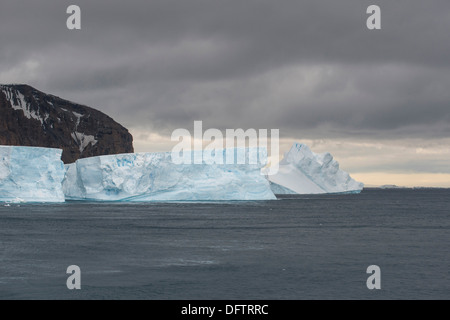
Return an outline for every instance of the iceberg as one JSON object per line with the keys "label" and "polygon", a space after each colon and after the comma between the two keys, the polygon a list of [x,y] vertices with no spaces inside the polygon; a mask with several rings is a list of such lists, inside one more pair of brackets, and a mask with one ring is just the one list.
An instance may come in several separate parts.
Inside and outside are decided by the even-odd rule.
{"label": "iceberg", "polygon": [[[208,151],[189,151],[195,159],[195,152],[203,152],[203,157],[201,163],[181,164],[174,163],[171,152],[151,153],[141,153],[109,155],[79,159],[74,163],[66,165],[66,174],[63,184],[63,190],[67,200],[110,201],[130,202],[135,201],[210,201],[233,200],[272,200],[276,198],[270,187],[270,183],[260,171],[265,162],[261,160],[255,164],[211,164],[208,160]],[[257,151],[260,157],[267,158],[267,150],[246,149],[246,156],[251,159]],[[215,151],[222,152],[225,159],[228,150]]]}
{"label": "iceberg", "polygon": [[[335,193],[360,193],[364,186],[363,183],[355,181],[348,173],[340,169],[338,163],[330,153],[317,154],[311,151],[309,147],[304,144],[299,143],[295,143],[288,152],[285,153],[284,157],[279,164],[279,169],[276,174],[267,176],[271,184],[272,191],[276,194],[312,194]],[[267,168],[262,171],[267,173]]]}
{"label": "iceberg", "polygon": [[14,146],[0,146],[0,202],[64,202],[65,198],[62,188],[62,184],[65,174],[64,164],[61,160],[62,150],[50,148]]}
{"label": "iceberg", "polygon": [[[58,149],[34,147],[0,146],[0,202],[63,202],[67,200],[139,202],[154,201],[219,201],[242,200],[274,200],[276,194],[359,193],[363,188],[363,184],[352,179],[349,174],[339,169],[339,165],[329,153],[315,154],[305,144],[295,143],[280,163],[278,173],[264,176],[268,169],[261,169],[267,162],[267,150],[262,148],[248,148],[244,149],[245,159],[242,165],[242,150],[234,149],[215,150],[213,156],[211,151],[188,151],[191,159],[202,159],[198,161],[180,164],[172,160],[172,152],[150,153],[135,153],[99,156],[80,159],[73,163],[65,166],[61,160],[62,150]],[[233,152],[234,164],[218,164],[211,160],[219,158],[228,159],[228,152]]]}

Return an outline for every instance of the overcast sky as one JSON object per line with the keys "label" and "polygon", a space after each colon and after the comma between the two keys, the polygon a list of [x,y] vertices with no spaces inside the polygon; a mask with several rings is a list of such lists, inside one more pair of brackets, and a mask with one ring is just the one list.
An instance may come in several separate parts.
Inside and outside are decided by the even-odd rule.
{"label": "overcast sky", "polygon": [[[287,149],[293,141],[306,142],[316,152],[330,151],[341,164],[353,176],[369,184],[388,184],[450,186],[450,1],[446,0],[326,0],[144,0],[140,1],[92,0],[87,1],[1,0],[0,8],[0,83],[27,83],[42,91],[94,107],[108,114],[133,132],[136,151],[170,150],[170,135],[175,128],[193,129],[193,120],[203,120],[205,128],[278,128],[282,139],[282,148]],[[66,9],[71,3],[81,7],[81,30],[68,30]],[[368,30],[366,9],[371,3],[381,7],[381,30]]]}

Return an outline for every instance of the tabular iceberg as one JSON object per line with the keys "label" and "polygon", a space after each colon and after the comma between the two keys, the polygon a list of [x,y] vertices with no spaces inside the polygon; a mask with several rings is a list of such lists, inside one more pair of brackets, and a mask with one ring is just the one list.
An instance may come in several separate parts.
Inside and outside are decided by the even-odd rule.
{"label": "tabular iceberg", "polygon": [[[271,200],[276,198],[271,190],[269,181],[260,172],[262,164],[208,164],[204,161],[200,164],[174,164],[171,152],[163,153],[145,153],[123,154],[102,156],[80,159],[72,164],[66,165],[67,173],[62,185],[67,200],[118,201],[187,201],[230,200]],[[257,152],[256,150],[248,149],[247,153]],[[267,157],[266,150],[263,157]]]}
{"label": "tabular iceberg", "polygon": [[5,146],[0,146],[0,202],[64,202],[65,198],[62,189],[62,183],[65,173],[64,165],[61,160],[62,150],[58,149],[31,147]]}
{"label": "tabular iceberg", "polygon": [[316,154],[310,150],[308,146],[296,142],[285,155],[283,159],[280,163],[278,173],[268,176],[272,189],[275,194],[311,194],[334,193],[359,193],[365,185],[352,179],[348,173],[339,169],[339,165],[330,153]]}

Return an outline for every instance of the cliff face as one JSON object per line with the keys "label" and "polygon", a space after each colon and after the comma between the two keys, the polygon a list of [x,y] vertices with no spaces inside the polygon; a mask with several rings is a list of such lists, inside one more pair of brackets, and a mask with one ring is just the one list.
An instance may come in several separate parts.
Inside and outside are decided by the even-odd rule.
{"label": "cliff face", "polygon": [[74,103],[39,91],[27,85],[0,85],[0,145],[32,146],[56,148],[63,149],[62,160],[66,163],[72,163],[78,159],[93,156],[134,152],[133,145],[133,139],[128,130],[103,113],[92,108]]}

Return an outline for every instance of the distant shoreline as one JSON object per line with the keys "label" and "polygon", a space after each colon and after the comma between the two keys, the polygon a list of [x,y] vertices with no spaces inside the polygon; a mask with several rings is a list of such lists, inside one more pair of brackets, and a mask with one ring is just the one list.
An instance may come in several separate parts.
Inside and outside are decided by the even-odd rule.
{"label": "distant shoreline", "polygon": [[366,186],[362,189],[364,190],[365,189],[450,189],[449,187],[434,187],[416,186],[412,187],[402,186]]}

